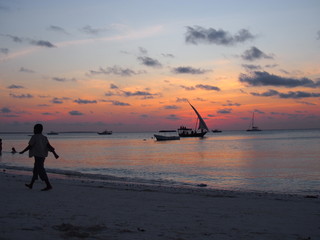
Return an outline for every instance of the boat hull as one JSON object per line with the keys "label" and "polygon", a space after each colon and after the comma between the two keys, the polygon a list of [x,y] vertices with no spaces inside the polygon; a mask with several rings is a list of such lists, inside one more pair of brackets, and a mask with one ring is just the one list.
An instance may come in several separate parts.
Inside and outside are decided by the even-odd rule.
{"label": "boat hull", "polygon": [[249,129],[245,131],[252,132],[259,132],[263,130],[257,129]]}
{"label": "boat hull", "polygon": [[204,135],[208,132],[187,132],[183,131],[178,133],[180,137],[204,137]]}
{"label": "boat hull", "polygon": [[155,137],[157,141],[161,141],[176,140],[180,140],[180,136],[166,136],[162,135],[154,134],[154,138]]}
{"label": "boat hull", "polygon": [[112,131],[106,131],[102,132],[98,132],[99,135],[111,135],[112,133]]}
{"label": "boat hull", "polygon": [[216,129],[212,130],[213,133],[221,133],[223,131]]}

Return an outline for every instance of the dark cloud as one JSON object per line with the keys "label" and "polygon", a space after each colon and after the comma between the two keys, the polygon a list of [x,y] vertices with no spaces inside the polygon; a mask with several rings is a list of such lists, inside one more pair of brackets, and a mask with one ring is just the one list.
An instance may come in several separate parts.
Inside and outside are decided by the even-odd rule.
{"label": "dark cloud", "polygon": [[9,49],[7,48],[0,48],[0,53],[6,55],[9,53]]}
{"label": "dark cloud", "polygon": [[69,111],[69,114],[73,116],[77,116],[84,115],[83,113],[76,110],[72,110],[74,111]]}
{"label": "dark cloud", "polygon": [[10,96],[14,98],[25,99],[33,98],[33,95],[29,94],[22,94],[18,95],[11,93],[10,92]]}
{"label": "dark cloud", "polygon": [[257,113],[261,114],[265,114],[266,113],[258,109],[254,109],[254,112]]}
{"label": "dark cloud", "polygon": [[177,97],[176,102],[188,102],[188,99],[186,98],[178,98]]}
{"label": "dark cloud", "polygon": [[88,25],[83,27],[80,30],[85,33],[91,35],[98,35],[99,33],[107,31],[107,29],[105,28],[94,28]]}
{"label": "dark cloud", "polygon": [[110,88],[116,90],[114,91],[110,91],[105,93],[105,96],[115,96],[132,97],[143,97],[143,99],[150,99],[160,95],[159,93],[152,93],[148,91],[147,90],[149,89],[145,89],[144,91],[137,90],[139,91],[128,91],[120,90],[116,85],[112,84],[111,83]]}
{"label": "dark cloud", "polygon": [[188,91],[192,91],[197,89],[195,88],[211,91],[218,91],[222,90],[218,87],[209,85],[200,84],[195,85],[197,86],[188,86],[180,85],[180,87]]}
{"label": "dark cloud", "polygon": [[188,66],[184,67],[178,67],[173,69],[172,72],[176,74],[204,74],[211,71],[212,70],[208,70],[198,69]]}
{"label": "dark cloud", "polygon": [[239,30],[236,34],[233,35],[226,31],[221,29],[217,30],[213,28],[209,28],[207,29],[203,27],[199,26],[196,26],[192,27],[188,26],[187,31],[185,35],[185,41],[188,43],[198,45],[196,44],[203,43],[221,45],[230,46],[238,43],[242,43],[248,40],[251,40],[255,38],[248,30],[244,29]]}
{"label": "dark cloud", "polygon": [[165,108],[163,109],[172,110],[179,109],[179,107],[175,105],[168,105],[163,107]]}
{"label": "dark cloud", "polygon": [[92,100],[80,99],[80,98],[76,100],[73,101],[79,104],[94,104],[98,102],[96,100]]}
{"label": "dark cloud", "polygon": [[4,35],[6,36],[12,40],[14,42],[18,43],[22,43],[23,42],[23,38],[20,38],[20,37],[7,34],[8,35]]}
{"label": "dark cloud", "polygon": [[222,114],[229,114],[233,111],[232,110],[231,108],[227,108],[223,109],[217,110],[217,113]]}
{"label": "dark cloud", "polygon": [[55,114],[48,112],[44,112],[40,114],[47,116],[51,116]]}
{"label": "dark cloud", "polygon": [[143,56],[141,56],[137,58],[140,63],[146,66],[150,67],[161,68],[162,66],[162,64],[157,60],[149,57]]}
{"label": "dark cloud", "polygon": [[119,94],[109,91],[104,94],[106,96],[112,96],[119,95]]}
{"label": "dark cloud", "polygon": [[31,73],[35,73],[34,72],[33,70],[22,67],[19,69],[19,72]]}
{"label": "dark cloud", "polygon": [[197,87],[196,88],[204,89],[205,90],[209,90],[220,91],[220,88],[219,88],[215,86],[207,85],[199,84],[195,86]]}
{"label": "dark cloud", "polygon": [[58,98],[53,98],[51,101],[52,103],[57,104],[62,104],[63,102],[63,100]]}
{"label": "dark cloud", "polygon": [[50,101],[55,104],[60,104],[64,103],[65,100],[70,100],[70,98],[65,97],[59,98],[55,97]]}
{"label": "dark cloud", "polygon": [[103,74],[108,75],[112,74],[122,76],[131,76],[143,73],[145,72],[135,72],[135,71],[128,68],[122,68],[118,66],[112,66],[114,67],[110,67],[104,68],[100,67],[99,70],[90,70],[90,74],[95,74],[93,75],[99,74]]}
{"label": "dark cloud", "polygon": [[53,77],[52,80],[59,82],[75,81],[77,80],[73,78],[72,79],[57,77]]}
{"label": "dark cloud", "polygon": [[261,68],[261,66],[259,65],[246,64],[242,64],[242,68],[243,66],[246,70],[251,71],[256,70],[260,70]]}
{"label": "dark cloud", "polygon": [[198,98],[193,99],[196,101],[200,101],[202,102],[207,101],[205,99],[197,97]]}
{"label": "dark cloud", "polygon": [[57,32],[61,33],[68,34],[65,29],[64,29],[61,27],[52,25],[48,27],[48,30],[51,31]]}
{"label": "dark cloud", "polygon": [[233,103],[233,102],[229,100],[228,99],[226,104],[222,104],[222,106],[241,106],[241,104],[237,103]]}
{"label": "dark cloud", "polygon": [[188,91],[192,91],[196,89],[196,88],[192,86],[190,87],[182,85],[179,86],[182,88],[183,88]]}
{"label": "dark cloud", "polygon": [[282,98],[292,98],[294,99],[307,98],[320,97],[320,93],[310,93],[301,91],[297,91],[295,92],[291,91],[287,93],[279,93],[279,97]]}
{"label": "dark cloud", "polygon": [[171,114],[167,116],[166,119],[171,120],[180,120],[180,119],[177,115],[173,114]]}
{"label": "dark cloud", "polygon": [[164,57],[169,58],[173,58],[176,57],[172,54],[167,54],[163,53],[161,55]]}
{"label": "dark cloud", "polygon": [[252,92],[251,95],[256,96],[261,96],[266,97],[275,96],[279,95],[279,92],[275,90],[270,89],[270,90],[267,91],[262,93],[256,93]]}
{"label": "dark cloud", "polygon": [[128,103],[118,101],[114,100],[109,100],[106,102],[111,102],[113,105],[118,106],[130,106],[130,104]]}
{"label": "dark cloud", "polygon": [[114,84],[110,84],[110,89],[119,89],[117,88],[119,87]]}
{"label": "dark cloud", "polygon": [[267,72],[255,71],[250,74],[251,75],[244,74],[240,74],[239,79],[240,82],[248,83],[249,85],[256,86],[271,86],[286,87],[290,88],[303,86],[306,87],[315,88],[320,86],[320,81],[315,82],[307,78],[296,79],[294,78],[287,78],[271,74]]}
{"label": "dark cloud", "polygon": [[5,107],[4,106],[1,110],[0,108],[1,113],[8,114],[6,113],[11,113],[12,112],[9,108]]}
{"label": "dark cloud", "polygon": [[129,91],[123,91],[123,96],[128,97],[136,96],[140,96],[146,98],[153,98],[153,97],[158,95],[159,94],[155,94],[145,91],[137,91],[133,92]]}
{"label": "dark cloud", "polygon": [[247,50],[241,55],[242,59],[249,61],[253,61],[259,59],[272,59],[274,58],[270,55],[268,55],[263,52],[254,46]]}
{"label": "dark cloud", "polygon": [[13,84],[7,87],[9,89],[21,89],[25,87],[22,87],[24,86],[18,85]]}
{"label": "dark cloud", "polygon": [[143,47],[139,47],[139,52],[144,55],[148,54],[148,51],[144,48]]}
{"label": "dark cloud", "polygon": [[37,40],[25,38],[22,38],[20,37],[7,34],[8,35],[4,35],[6,36],[12,40],[12,41],[17,43],[21,43],[25,41],[26,41],[33,45],[38,46],[52,48],[56,47],[55,45],[48,41],[44,40]]}
{"label": "dark cloud", "polygon": [[320,97],[320,93],[311,93],[300,91],[290,91],[287,93],[282,93],[271,89],[267,91],[262,93],[258,93],[252,92],[251,95],[256,96],[269,97],[276,96],[280,98],[287,99],[296,99],[307,98]]}
{"label": "dark cloud", "polygon": [[274,68],[278,66],[278,64],[268,64],[264,66],[267,68]]}
{"label": "dark cloud", "polygon": [[32,40],[29,42],[33,45],[42,47],[55,48],[56,46],[50,42],[49,41],[41,40]]}

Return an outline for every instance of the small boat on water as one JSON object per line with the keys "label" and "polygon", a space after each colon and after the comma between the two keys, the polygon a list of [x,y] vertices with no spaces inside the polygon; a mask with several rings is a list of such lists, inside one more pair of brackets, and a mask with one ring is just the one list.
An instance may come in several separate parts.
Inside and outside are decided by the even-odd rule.
{"label": "small boat on water", "polygon": [[222,131],[217,129],[213,129],[212,132],[215,133],[221,133]]}
{"label": "small boat on water", "polygon": [[[174,140],[180,140],[180,136],[174,135],[160,134],[162,135],[158,134],[154,134],[154,138],[155,137],[157,141],[161,141]],[[165,133],[176,132],[176,130],[163,130],[159,131],[159,133]]]}
{"label": "small boat on water", "polygon": [[58,132],[50,131],[50,132],[46,134],[48,135],[58,135],[59,133]]}
{"label": "small boat on water", "polygon": [[192,108],[195,112],[197,116],[197,122],[196,126],[198,126],[194,129],[188,128],[184,126],[182,126],[178,129],[178,133],[180,137],[203,137],[209,130],[205,122],[197,110],[191,105],[189,101],[188,102]]}
{"label": "small boat on water", "polygon": [[102,132],[98,132],[99,135],[111,135],[112,133],[112,131],[108,131],[106,130]]}
{"label": "small boat on water", "polygon": [[260,129],[256,126],[255,127],[254,120],[254,111],[253,113],[250,125],[248,129],[246,131],[252,132],[263,131]]}

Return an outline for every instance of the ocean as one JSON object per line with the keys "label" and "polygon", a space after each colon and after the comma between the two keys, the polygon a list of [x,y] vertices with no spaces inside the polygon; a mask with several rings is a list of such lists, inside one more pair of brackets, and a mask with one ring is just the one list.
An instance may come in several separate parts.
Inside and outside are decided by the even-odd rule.
{"label": "ocean", "polygon": [[[101,180],[124,181],[149,184],[189,187],[204,187],[213,189],[247,191],[268,192],[290,194],[315,195],[320,194],[320,129],[315,130],[269,130],[258,132],[234,131],[224,131],[220,133],[209,133],[203,138],[181,138],[181,140],[157,142],[153,137],[153,133],[114,133],[110,135],[99,135],[95,133],[62,133],[48,136],[50,142],[55,148],[60,157],[56,160],[50,152],[45,164],[48,174],[72,177],[82,176]],[[28,152],[22,155],[10,153],[12,146],[19,152],[27,146],[30,137],[27,133],[11,134],[4,134],[0,134],[3,141],[3,150],[0,159],[0,170],[8,170],[21,171],[31,176],[31,172],[33,165],[33,158],[28,158]]]}

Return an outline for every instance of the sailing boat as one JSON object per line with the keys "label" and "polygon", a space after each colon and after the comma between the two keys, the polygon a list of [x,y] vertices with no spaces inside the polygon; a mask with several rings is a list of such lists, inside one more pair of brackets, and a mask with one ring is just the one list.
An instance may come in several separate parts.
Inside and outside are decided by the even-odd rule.
{"label": "sailing boat", "polygon": [[253,113],[251,121],[249,128],[250,129],[245,130],[248,131],[262,131],[262,130],[258,128],[258,127],[254,125],[254,110]]}
{"label": "sailing boat", "polygon": [[188,102],[195,112],[198,118],[197,119],[197,124],[195,124],[199,126],[194,129],[188,128],[184,126],[182,126],[178,129],[178,133],[180,137],[203,137],[209,130],[205,122],[197,110],[191,105],[189,101]]}

